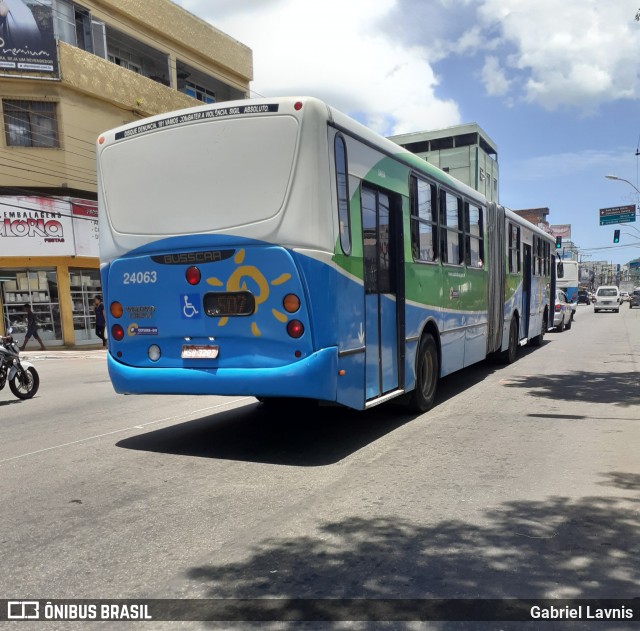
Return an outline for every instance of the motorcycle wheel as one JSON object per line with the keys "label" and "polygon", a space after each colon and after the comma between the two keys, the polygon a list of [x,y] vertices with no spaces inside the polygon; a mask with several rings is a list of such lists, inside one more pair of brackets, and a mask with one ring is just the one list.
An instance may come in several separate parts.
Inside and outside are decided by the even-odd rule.
{"label": "motorcycle wheel", "polygon": [[9,383],[10,388],[13,394],[19,399],[24,400],[32,398],[37,392],[39,388],[39,376],[35,368],[31,367],[21,374],[16,375]]}

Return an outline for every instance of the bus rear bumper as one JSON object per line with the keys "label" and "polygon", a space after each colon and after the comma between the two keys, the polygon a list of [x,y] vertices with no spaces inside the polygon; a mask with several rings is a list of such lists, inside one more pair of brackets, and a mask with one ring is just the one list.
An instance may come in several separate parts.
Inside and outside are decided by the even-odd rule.
{"label": "bus rear bumper", "polygon": [[337,347],[329,347],[321,350],[300,361],[280,367],[262,368],[164,368],[129,366],[118,361],[108,353],[108,370],[115,392],[122,394],[175,394],[249,396],[299,397],[330,401],[336,401],[337,381]]}

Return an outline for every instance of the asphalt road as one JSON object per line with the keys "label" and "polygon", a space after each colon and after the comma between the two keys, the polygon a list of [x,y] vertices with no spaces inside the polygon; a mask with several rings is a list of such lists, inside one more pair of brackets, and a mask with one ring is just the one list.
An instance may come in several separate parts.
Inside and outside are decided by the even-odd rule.
{"label": "asphalt road", "polygon": [[[7,388],[0,392],[0,487],[3,509],[0,515],[0,598],[612,598],[638,598],[640,579],[640,309],[594,314],[591,307],[581,305],[571,330],[547,335],[540,349],[520,348],[519,359],[509,367],[484,363],[442,380],[434,410],[414,417],[392,404],[362,413],[323,408],[318,422],[303,408],[275,417],[250,398],[196,397],[140,397],[115,395],[109,382],[103,352],[76,353],[68,358],[30,354],[41,375],[41,388],[35,400],[18,402]],[[419,629],[513,628],[501,624],[463,626],[435,621]],[[215,625],[146,623],[145,628],[209,628]],[[591,622],[587,628],[627,629],[629,622],[608,622],[602,628]],[[301,628],[301,623],[280,623],[272,628]],[[265,628],[239,623],[218,628]],[[413,628],[409,622],[381,628]]]}

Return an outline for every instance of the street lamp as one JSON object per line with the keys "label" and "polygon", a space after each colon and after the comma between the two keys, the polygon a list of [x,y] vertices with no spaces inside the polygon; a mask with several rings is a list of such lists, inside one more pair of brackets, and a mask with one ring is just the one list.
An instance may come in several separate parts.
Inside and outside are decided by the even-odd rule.
{"label": "street lamp", "polygon": [[640,195],[640,189],[637,188],[633,183],[626,179],[619,177],[618,176],[609,174],[604,177],[608,179],[622,181],[627,183],[634,188],[639,195]]}
{"label": "street lamp", "polygon": [[[625,182],[634,188],[634,189],[640,196],[640,189],[635,185],[627,179],[616,176],[617,175],[607,174],[609,175],[605,175],[605,178],[613,180],[616,180]],[[635,230],[636,232],[640,233],[640,230],[639,230],[633,226],[627,226]],[[637,213],[637,208],[636,210],[636,215]]]}

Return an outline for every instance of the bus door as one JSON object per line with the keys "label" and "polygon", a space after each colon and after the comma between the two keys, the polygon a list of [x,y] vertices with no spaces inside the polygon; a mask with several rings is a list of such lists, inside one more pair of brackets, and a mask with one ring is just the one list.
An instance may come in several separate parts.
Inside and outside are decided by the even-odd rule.
{"label": "bus door", "polygon": [[403,386],[404,340],[404,295],[402,277],[403,272],[401,243],[402,231],[400,202],[388,193],[363,186],[361,194],[364,253],[365,343],[366,347],[365,378],[365,400],[370,400]]}
{"label": "bus door", "polygon": [[532,249],[530,245],[524,243],[523,252],[524,259],[523,262],[523,288],[522,311],[522,322],[523,326],[520,338],[525,337],[529,337],[529,327],[531,303],[532,264]]}

